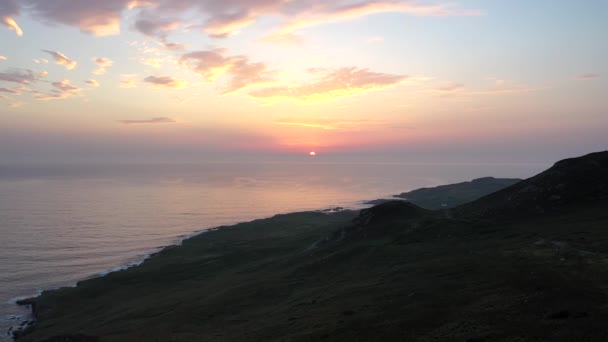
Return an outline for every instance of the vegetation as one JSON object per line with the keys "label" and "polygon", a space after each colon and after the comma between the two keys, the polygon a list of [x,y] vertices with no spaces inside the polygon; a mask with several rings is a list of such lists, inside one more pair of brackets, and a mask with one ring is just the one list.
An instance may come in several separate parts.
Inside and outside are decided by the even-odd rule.
{"label": "vegetation", "polygon": [[345,211],[332,214],[314,212],[289,214],[223,228],[186,240],[183,246],[168,248],[137,267],[82,282],[76,287],[47,292],[31,301],[39,320],[37,326],[18,341],[439,341],[607,341],[608,296],[608,151],[558,163],[546,172],[471,203],[451,210],[427,210],[404,201],[389,202],[358,212]]}

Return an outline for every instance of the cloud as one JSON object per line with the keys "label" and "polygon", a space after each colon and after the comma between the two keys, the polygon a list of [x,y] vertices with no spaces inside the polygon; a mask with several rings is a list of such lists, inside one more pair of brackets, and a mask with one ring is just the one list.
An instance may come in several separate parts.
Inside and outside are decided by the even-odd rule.
{"label": "cloud", "polygon": [[2,87],[0,87],[0,92],[14,94],[20,94],[20,91],[6,88]]}
{"label": "cloud", "polygon": [[0,55],[0,61],[3,61],[8,59],[6,56]]}
{"label": "cloud", "polygon": [[24,9],[27,9],[30,14],[46,23],[55,24],[57,23],[79,28],[82,32],[98,36],[114,35],[120,33],[120,21],[122,11],[128,7],[131,2],[130,0],[80,0],[76,1],[70,0],[21,0],[25,4]]}
{"label": "cloud", "polygon": [[22,84],[28,84],[37,81],[41,78],[45,77],[47,75],[43,73],[36,74],[34,71],[27,69],[10,69],[9,71],[1,72],[0,75],[0,81]]}
{"label": "cloud", "polygon": [[285,15],[288,19],[281,24],[279,28],[272,32],[266,40],[274,40],[283,35],[290,35],[299,30],[309,27],[331,23],[356,19],[374,14],[396,12],[419,16],[438,16],[471,15],[480,15],[484,13],[478,10],[466,10],[455,8],[453,4],[423,4],[412,1],[365,1],[361,2],[343,1],[316,1],[313,6],[302,6],[290,15]]}
{"label": "cloud", "polygon": [[514,84],[504,80],[495,80],[493,86],[487,89],[470,89],[459,83],[446,83],[440,86],[427,90],[428,92],[437,94],[442,97],[462,96],[483,95],[508,94],[511,93],[522,93],[540,90],[542,88],[533,88],[523,85]]}
{"label": "cloud", "polygon": [[119,84],[120,89],[121,88],[136,88],[138,83],[137,82],[137,75],[133,74],[122,74],[124,75],[120,75],[121,80]]}
{"label": "cloud", "polygon": [[180,63],[187,66],[192,70],[201,75],[209,82],[213,82],[219,77],[225,75],[229,77],[229,82],[224,88],[222,94],[227,94],[241,90],[247,87],[258,85],[272,81],[271,74],[264,63],[251,63],[247,57],[243,56],[225,56],[225,51],[221,50],[210,50],[208,51],[198,51],[185,54],[180,58]]}
{"label": "cloud", "polygon": [[601,76],[600,74],[592,73],[585,73],[587,74],[582,74],[576,77],[578,78],[575,79],[580,80],[590,80],[599,78]]}
{"label": "cloud", "polygon": [[370,43],[379,43],[384,42],[384,37],[380,36],[375,36],[367,39],[367,42]]}
{"label": "cloud", "polygon": [[187,47],[187,45],[177,43],[169,42],[165,42],[164,45],[166,49],[174,51],[177,50],[185,50]]}
{"label": "cloud", "polygon": [[0,3],[0,21],[7,29],[12,30],[19,36],[23,36],[23,32],[13,17],[19,15],[20,9],[17,1],[13,0],[2,0]]}
{"label": "cloud", "polygon": [[291,46],[299,46],[304,45],[305,41],[306,41],[304,37],[300,35],[293,33],[286,33],[284,34],[278,34],[268,35],[258,40],[259,42],[264,43],[270,43]]}
{"label": "cloud", "polygon": [[329,100],[338,97],[352,95],[369,91],[393,87],[411,77],[408,76],[373,72],[366,69],[361,69],[353,67],[346,67],[333,70],[315,69],[308,70],[312,73],[321,74],[321,77],[315,82],[303,85],[274,87],[256,90],[251,92],[250,95],[256,98],[267,99],[278,99],[283,98],[301,100]]}
{"label": "cloud", "polygon": [[452,94],[458,92],[464,91],[465,87],[463,84],[457,83],[448,83],[432,89],[431,91],[440,94],[444,94],[444,95],[448,94]]}
{"label": "cloud", "polygon": [[123,124],[160,124],[173,123],[177,122],[173,119],[166,117],[156,117],[156,118],[137,120],[121,120],[117,121]]}
{"label": "cloud", "polygon": [[166,60],[162,58],[147,58],[140,61],[145,65],[147,65],[156,68],[160,68],[162,65]]}
{"label": "cloud", "polygon": [[93,79],[88,79],[90,80],[85,81],[86,84],[91,86],[94,87],[98,87],[100,86],[99,82]]}
{"label": "cloud", "polygon": [[47,53],[52,56],[55,60],[56,64],[65,66],[66,69],[71,70],[77,67],[77,62],[70,59],[65,55],[59,52],[55,51],[46,50],[42,50],[42,51]]}
{"label": "cloud", "polygon": [[199,17],[204,19],[193,27],[199,27],[211,37],[221,38],[233,35],[257,22],[263,16],[283,17],[284,21],[264,42],[293,42],[294,32],[307,27],[340,21],[351,20],[378,13],[397,12],[420,16],[479,15],[484,13],[478,10],[461,9],[451,3],[428,4],[405,0],[337,0],[333,1],[317,0],[172,0],[46,0],[2,0],[0,7],[0,18],[5,26],[18,32],[23,33],[12,18],[19,13],[21,9],[42,22],[49,24],[61,24],[79,28],[84,33],[99,36],[112,35],[120,33],[120,22],[124,11],[138,9],[134,28],[147,36],[165,39],[168,34],[193,17]]}
{"label": "cloud", "polygon": [[170,88],[179,89],[183,88],[188,85],[186,82],[169,76],[162,76],[160,77],[150,76],[146,78],[145,77],[144,82],[152,84],[153,87],[158,88]]}
{"label": "cloud", "polygon": [[346,120],[324,119],[320,119],[313,122],[301,120],[284,119],[273,122],[278,125],[293,126],[297,126],[309,128],[315,128],[325,130],[350,130],[355,129],[359,127],[363,127],[367,128],[371,126],[385,125],[388,122],[381,120]]}
{"label": "cloud", "polygon": [[100,75],[105,74],[106,70],[106,68],[111,66],[113,65],[113,61],[111,59],[103,57],[98,57],[91,59],[97,64],[98,68],[91,72],[96,75]]}
{"label": "cloud", "polygon": [[239,32],[239,30],[256,22],[255,16],[247,12],[239,12],[241,13],[229,14],[222,14],[212,18],[206,22],[203,26],[204,31],[212,37],[219,38],[224,38]]}
{"label": "cloud", "polygon": [[141,33],[147,36],[152,37],[165,38],[169,32],[173,31],[179,27],[182,21],[176,19],[172,19],[160,18],[147,12],[142,11],[139,16],[135,23],[135,29]]}
{"label": "cloud", "polygon": [[61,80],[63,81],[52,82],[51,84],[53,88],[50,92],[46,93],[37,91],[33,91],[34,98],[38,100],[54,100],[63,99],[78,95],[82,89],[72,85],[69,80]]}

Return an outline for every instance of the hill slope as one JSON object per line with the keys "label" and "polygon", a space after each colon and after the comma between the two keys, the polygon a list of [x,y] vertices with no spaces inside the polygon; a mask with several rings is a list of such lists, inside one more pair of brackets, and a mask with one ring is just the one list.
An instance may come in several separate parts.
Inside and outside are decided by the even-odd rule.
{"label": "hill slope", "polygon": [[520,216],[533,215],[549,212],[557,212],[571,205],[584,205],[589,203],[608,199],[608,151],[589,154],[581,157],[568,159],[557,162],[549,169],[533,177],[464,205],[456,210],[460,214],[476,215],[486,217],[508,217],[515,218]]}
{"label": "hill slope", "polygon": [[[441,211],[424,210],[409,203],[386,203],[361,212],[343,212],[335,214],[303,213],[284,215],[225,228],[187,240],[182,247],[169,248],[137,267],[80,283],[78,287],[47,292],[33,301],[40,320],[36,329],[19,341],[71,341],[130,341],[529,341],[606,341],[608,337],[608,218],[608,202],[603,181],[604,154],[557,163],[551,170],[525,182],[536,186],[534,193],[517,184],[471,204],[453,210],[469,216],[449,218]],[[553,190],[559,183],[563,211],[552,205],[542,213],[531,211],[512,220],[476,220],[469,212],[506,213],[514,206],[509,199],[517,193],[527,206],[531,192],[543,207],[558,190]],[[585,180],[587,174],[599,177],[597,183]]]}
{"label": "hill slope", "polygon": [[437,187],[417,189],[409,192],[402,193],[394,197],[405,199],[421,207],[429,209],[434,209],[451,208],[469,202],[473,201],[481,197],[505,188],[521,181],[521,179],[495,178],[490,177],[485,177],[466,182],[437,186]]}

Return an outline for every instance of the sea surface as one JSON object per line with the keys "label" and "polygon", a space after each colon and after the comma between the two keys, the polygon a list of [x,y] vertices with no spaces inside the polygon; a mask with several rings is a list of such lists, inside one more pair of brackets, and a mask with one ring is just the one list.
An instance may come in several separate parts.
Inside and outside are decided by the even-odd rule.
{"label": "sea surface", "polygon": [[79,280],[99,276],[126,266],[138,264],[149,254],[208,228],[266,217],[279,213],[324,209],[334,207],[363,208],[363,201],[382,198],[421,187],[457,182],[485,176],[527,178],[545,169],[549,165],[535,164],[445,164],[379,163],[368,164],[301,161],[302,162],[214,163],[190,165],[106,165],[0,165],[0,340],[9,340],[7,330],[28,318],[28,311],[13,304],[17,298],[35,295],[42,290],[74,285]]}

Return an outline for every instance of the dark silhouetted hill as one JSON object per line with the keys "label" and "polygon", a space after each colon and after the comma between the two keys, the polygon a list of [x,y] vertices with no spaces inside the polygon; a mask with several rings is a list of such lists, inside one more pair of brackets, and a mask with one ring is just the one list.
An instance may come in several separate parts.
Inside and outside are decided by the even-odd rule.
{"label": "dark silhouetted hill", "polygon": [[137,267],[80,282],[77,287],[46,291],[39,297],[24,302],[31,304],[39,321],[21,335],[19,342],[60,341],[183,341],[345,341],[478,342],[501,341],[604,342],[608,340],[608,178],[608,152],[560,161],[547,171],[468,204],[448,210],[425,210],[405,201],[389,202],[358,212],[352,211],[293,213],[222,228],[185,240],[181,246],[168,247]]}
{"label": "dark silhouetted hill", "polygon": [[466,182],[444,185],[428,188],[422,188],[400,194],[395,197],[406,199],[411,202],[423,208],[430,209],[452,208],[465,203],[473,201],[481,197],[505,188],[521,181],[521,179],[495,178],[491,177],[485,177]]}
{"label": "dark silhouetted hill", "polygon": [[535,176],[455,209],[460,214],[488,217],[507,217],[516,218],[522,216],[558,211],[570,205],[583,205],[590,202],[603,201],[608,199],[608,151],[589,154],[581,157],[562,160],[556,163],[549,169]]}

